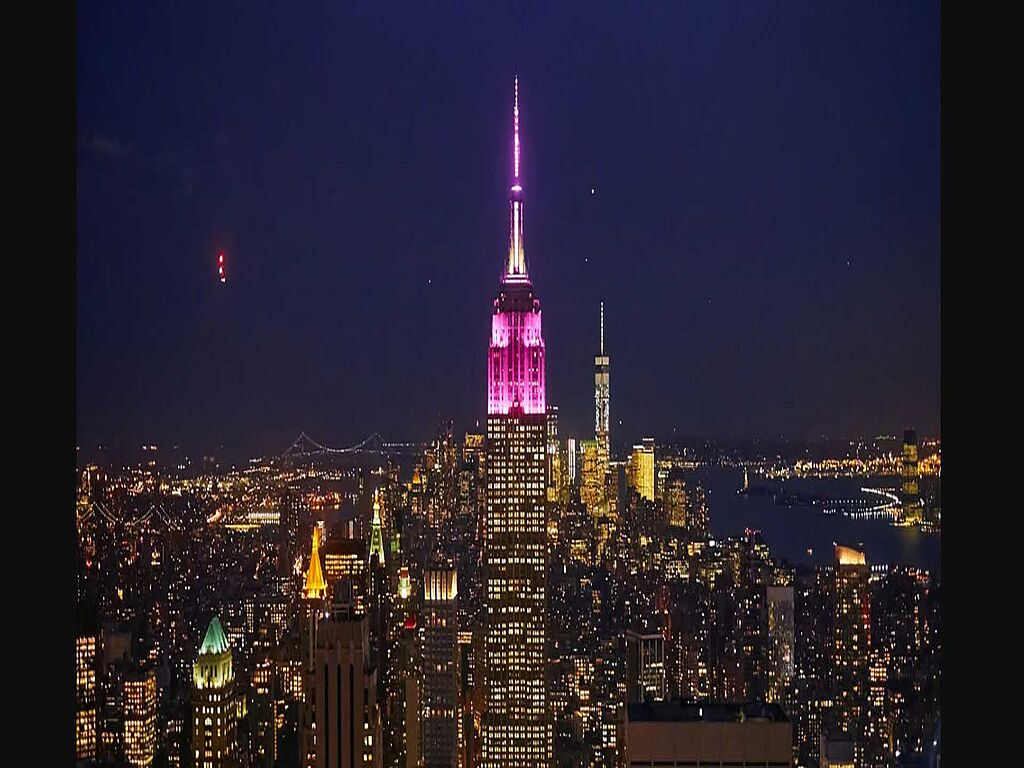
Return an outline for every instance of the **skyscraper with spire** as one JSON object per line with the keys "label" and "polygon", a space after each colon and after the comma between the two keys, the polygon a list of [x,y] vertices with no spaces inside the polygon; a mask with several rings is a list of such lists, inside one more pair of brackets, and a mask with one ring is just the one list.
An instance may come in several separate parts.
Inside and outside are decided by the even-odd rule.
{"label": "skyscraper with spire", "polygon": [[600,308],[599,353],[595,358],[595,436],[598,446],[598,454],[599,462],[605,472],[608,468],[610,455],[609,440],[609,395],[609,379],[610,357],[605,353],[604,342],[604,305],[601,301]]}
{"label": "skyscraper with spire", "polygon": [[237,707],[231,650],[218,616],[213,616],[193,667],[192,712],[192,765],[204,768],[231,768],[238,764],[237,723]]}
{"label": "skyscraper with spire", "polygon": [[513,146],[513,176],[510,191],[510,226],[508,255],[494,306],[488,361],[487,479],[485,553],[486,605],[486,700],[483,720],[482,762],[487,768],[550,765],[552,760],[552,732],[545,678],[547,541],[545,503],[545,462],[546,420],[544,348],[539,300],[535,297],[525,261],[523,191],[520,173],[518,78],[515,83]]}

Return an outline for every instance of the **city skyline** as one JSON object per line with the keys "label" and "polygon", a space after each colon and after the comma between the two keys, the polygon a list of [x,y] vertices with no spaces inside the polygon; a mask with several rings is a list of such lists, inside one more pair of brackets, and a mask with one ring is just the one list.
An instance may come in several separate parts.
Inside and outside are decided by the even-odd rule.
{"label": "city skyline", "polygon": [[[333,444],[350,444],[375,431],[394,438],[427,439],[442,415],[467,428],[482,419],[478,325],[503,228],[495,213],[505,171],[499,85],[517,73],[530,91],[532,119],[523,134],[531,155],[522,172],[532,192],[531,245],[553,332],[547,389],[564,434],[586,436],[593,421],[594,314],[606,303],[606,349],[615,362],[613,448],[646,436],[809,437],[938,432],[938,71],[937,16],[882,18],[866,12],[844,19],[862,33],[855,51],[839,21],[806,9],[771,18],[689,9],[661,21],[700,23],[731,56],[715,57],[710,42],[689,35],[676,50],[651,19],[624,22],[622,41],[595,37],[574,62],[553,55],[547,39],[572,21],[559,13],[510,33],[498,11],[456,18],[445,35],[494,30],[498,44],[486,53],[475,36],[436,55],[368,11],[352,24],[374,41],[405,45],[436,68],[411,68],[395,60],[353,82],[346,56],[326,46],[292,61],[280,48],[267,64],[267,96],[285,100],[282,116],[250,121],[259,100],[251,89],[221,101],[242,74],[219,57],[251,61],[254,36],[272,21],[257,12],[209,63],[220,75],[203,84],[165,48],[147,59],[143,74],[113,66],[133,59],[146,34],[127,46],[124,39],[143,21],[129,13],[108,28],[119,44],[99,51],[92,9],[79,18],[78,434],[81,443],[179,442],[200,451],[225,441],[252,455],[284,446],[302,429]],[[150,131],[168,103],[139,91],[150,77],[161,95],[195,92],[197,112]],[[309,18],[288,19],[281,34],[325,39]],[[758,23],[772,31],[759,54],[738,50]],[[125,114],[105,96],[118,78],[138,113]],[[168,21],[175,35],[216,35],[223,23],[215,14],[201,33]],[[900,27],[905,51],[877,33],[885,21]],[[312,72],[314,88],[290,91],[300,74]],[[786,57],[817,61],[813,76]],[[219,280],[217,256],[226,252],[227,281]],[[110,205],[126,206],[131,216],[112,216]],[[757,116],[757,134],[740,128]],[[827,39],[834,55],[818,61]]]}
{"label": "city skyline", "polygon": [[701,765],[792,768],[940,768],[943,628],[941,443],[939,402],[938,9],[715,5],[636,9],[486,8],[469,11],[342,9],[85,8],[78,14],[78,98],[75,545],[74,727],[75,768],[617,768]]}

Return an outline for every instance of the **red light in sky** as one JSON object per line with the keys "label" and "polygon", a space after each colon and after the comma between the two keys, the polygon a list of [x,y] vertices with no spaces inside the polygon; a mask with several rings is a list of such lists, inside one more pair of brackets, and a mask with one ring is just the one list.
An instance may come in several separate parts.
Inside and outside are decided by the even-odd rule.
{"label": "red light in sky", "polygon": [[221,283],[226,283],[225,262],[225,258],[223,252],[221,252],[218,257],[218,275]]}

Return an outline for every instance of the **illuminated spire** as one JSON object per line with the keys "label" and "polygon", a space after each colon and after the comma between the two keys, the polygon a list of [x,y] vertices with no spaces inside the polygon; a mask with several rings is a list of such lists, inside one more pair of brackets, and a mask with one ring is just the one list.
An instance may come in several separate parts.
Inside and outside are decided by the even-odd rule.
{"label": "illuminated spire", "polygon": [[518,88],[518,77],[515,78],[513,115],[514,121],[513,141],[514,171],[513,182],[510,192],[510,235],[509,252],[504,282],[528,282],[523,242],[523,190],[520,180],[520,150]]}
{"label": "illuminated spire", "polygon": [[518,78],[516,75],[514,89],[515,93],[514,98],[514,178],[518,183],[519,175],[520,149],[519,128],[518,86]]}
{"label": "illuminated spire", "polygon": [[322,599],[326,591],[326,584],[322,572],[319,552],[320,536],[319,527],[314,527],[313,532],[312,551],[309,568],[307,574],[304,592],[306,599]]}
{"label": "illuminated spire", "polygon": [[375,490],[373,498],[373,514],[369,555],[371,562],[374,554],[378,554],[378,565],[383,567],[385,560],[380,512],[379,494]]}
{"label": "illuminated spire", "polygon": [[600,355],[604,357],[604,315],[603,300],[600,304]]}
{"label": "illuminated spire", "polygon": [[212,619],[209,626],[200,649],[200,655],[209,654],[221,654],[229,650],[229,645],[218,617],[215,615]]}

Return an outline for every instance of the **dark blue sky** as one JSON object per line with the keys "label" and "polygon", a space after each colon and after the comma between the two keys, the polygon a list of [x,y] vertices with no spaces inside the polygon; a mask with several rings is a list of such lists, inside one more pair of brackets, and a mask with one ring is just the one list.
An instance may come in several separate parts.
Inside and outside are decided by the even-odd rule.
{"label": "dark blue sky", "polygon": [[[485,360],[490,310],[506,248],[513,73],[520,74],[528,265],[544,307],[549,402],[561,406],[563,430],[580,436],[593,430],[593,365],[599,300],[605,299],[615,438],[678,434],[726,437],[896,434],[907,424],[929,434],[939,431],[940,307],[940,63],[938,3],[786,2],[608,4],[533,3],[466,10],[443,4],[302,3],[89,3],[78,5],[77,421],[80,442],[178,442],[199,447],[225,442],[255,452],[284,448],[302,428],[325,443],[349,444],[378,429],[388,438],[427,438],[442,414],[465,427],[485,411]],[[221,247],[229,256],[229,283],[216,282],[215,257]]]}

